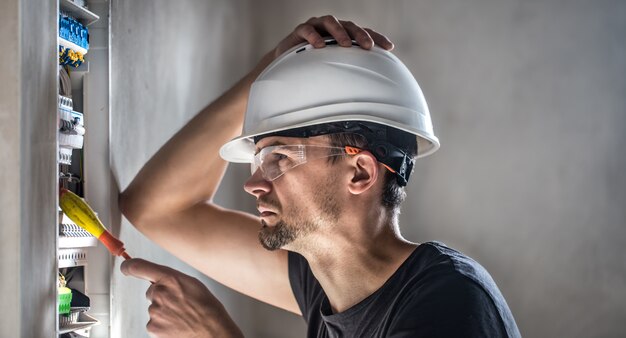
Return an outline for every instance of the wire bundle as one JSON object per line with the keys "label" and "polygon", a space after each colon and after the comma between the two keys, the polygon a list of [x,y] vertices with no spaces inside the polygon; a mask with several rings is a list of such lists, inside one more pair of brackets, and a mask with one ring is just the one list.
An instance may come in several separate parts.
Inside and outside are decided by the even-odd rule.
{"label": "wire bundle", "polygon": [[59,65],[67,65],[75,68],[80,66],[84,61],[84,55],[81,53],[68,48],[62,47],[64,46],[59,46]]}

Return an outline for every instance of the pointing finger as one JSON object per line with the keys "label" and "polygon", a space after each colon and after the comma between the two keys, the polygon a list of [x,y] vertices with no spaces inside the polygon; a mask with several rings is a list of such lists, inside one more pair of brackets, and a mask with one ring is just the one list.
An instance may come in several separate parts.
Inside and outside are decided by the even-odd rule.
{"label": "pointing finger", "polygon": [[128,276],[132,276],[141,279],[155,283],[162,279],[162,278],[171,274],[171,269],[168,267],[150,262],[146,260],[138,258],[135,258],[126,260],[121,264],[120,269],[123,274]]}

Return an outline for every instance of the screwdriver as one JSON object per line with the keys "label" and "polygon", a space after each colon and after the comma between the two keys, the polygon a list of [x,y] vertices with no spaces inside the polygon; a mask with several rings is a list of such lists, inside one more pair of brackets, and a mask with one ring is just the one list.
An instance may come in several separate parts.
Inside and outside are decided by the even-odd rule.
{"label": "screwdriver", "polygon": [[132,258],[126,253],[123,242],[116,238],[107,230],[91,208],[83,199],[74,193],[67,189],[61,187],[60,194],[59,204],[62,210],[71,220],[91,234],[104,244],[107,249],[115,256],[121,256],[126,259]]}

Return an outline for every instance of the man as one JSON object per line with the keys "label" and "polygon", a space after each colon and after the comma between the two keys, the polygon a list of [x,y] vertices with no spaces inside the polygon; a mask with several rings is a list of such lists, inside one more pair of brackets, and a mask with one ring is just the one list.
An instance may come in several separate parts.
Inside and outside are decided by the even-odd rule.
{"label": "man", "polygon": [[[488,273],[473,260],[439,243],[412,243],[404,239],[399,231],[398,214],[415,158],[425,156],[439,148],[420,88],[403,64],[389,52],[394,45],[379,33],[326,15],[301,24],[262,59],[255,69],[225,94],[202,111],[177,134],[147,163],[120,198],[121,210],[134,226],[170,252],[219,282],[252,297],[303,316],[308,324],[308,337],[516,337],[520,336],[507,304]],[[153,282],[146,294],[151,303],[148,331],[157,337],[236,337],[242,334],[216,298],[197,280],[169,268],[137,259],[124,262],[121,271]],[[220,156],[230,161],[252,163],[252,174],[243,188],[256,198],[260,217],[224,209],[210,202],[227,166]]]}

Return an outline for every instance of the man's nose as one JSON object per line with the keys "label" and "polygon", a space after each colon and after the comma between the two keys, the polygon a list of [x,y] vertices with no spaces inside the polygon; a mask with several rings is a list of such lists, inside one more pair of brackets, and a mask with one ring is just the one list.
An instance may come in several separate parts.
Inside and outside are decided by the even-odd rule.
{"label": "man's nose", "polygon": [[244,190],[250,194],[258,198],[262,195],[269,193],[271,190],[271,185],[269,181],[265,180],[262,176],[261,170],[257,169],[249,178],[244,184]]}

